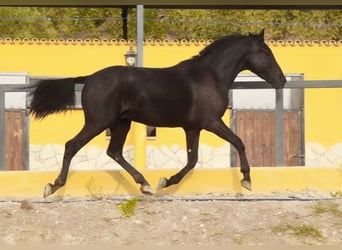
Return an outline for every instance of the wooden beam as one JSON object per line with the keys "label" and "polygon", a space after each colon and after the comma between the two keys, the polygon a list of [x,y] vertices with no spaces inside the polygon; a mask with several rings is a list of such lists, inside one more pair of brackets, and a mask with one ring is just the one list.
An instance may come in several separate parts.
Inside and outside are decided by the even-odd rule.
{"label": "wooden beam", "polygon": [[139,4],[144,5],[146,9],[147,7],[160,8],[217,8],[240,9],[242,8],[247,9],[251,8],[268,9],[293,8],[319,9],[334,8],[342,8],[342,4],[341,0],[281,0],[276,1],[272,0],[213,0],[209,1],[205,0],[199,0],[195,1],[183,0],[163,1],[157,0],[143,0],[139,1],[135,0],[99,0],[95,1],[81,0],[1,0],[0,6],[33,6],[68,7],[121,7],[124,5],[134,7]]}

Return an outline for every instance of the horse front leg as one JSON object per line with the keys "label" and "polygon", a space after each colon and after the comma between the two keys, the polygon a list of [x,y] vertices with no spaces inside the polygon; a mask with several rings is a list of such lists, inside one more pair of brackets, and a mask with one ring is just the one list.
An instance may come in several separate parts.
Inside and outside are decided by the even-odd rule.
{"label": "horse front leg", "polygon": [[240,160],[240,170],[243,175],[243,179],[241,181],[241,185],[248,190],[252,190],[250,174],[250,169],[248,161],[246,155],[245,151],[245,147],[242,141],[231,129],[227,127],[221,119],[219,119],[209,124],[206,128],[207,130],[212,132],[214,133],[223,139],[229,142],[235,147],[238,152]]}
{"label": "horse front leg", "polygon": [[185,167],[180,171],[179,172],[168,179],[164,177],[160,179],[157,189],[161,189],[175,184],[178,184],[189,171],[194,168],[198,160],[198,153],[199,137],[200,131],[198,130],[185,130],[186,135],[187,153],[188,161]]}

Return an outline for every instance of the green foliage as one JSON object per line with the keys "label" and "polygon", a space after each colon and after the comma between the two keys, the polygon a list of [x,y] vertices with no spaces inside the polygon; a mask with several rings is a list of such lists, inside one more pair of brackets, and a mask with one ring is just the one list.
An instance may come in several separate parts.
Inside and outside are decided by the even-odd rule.
{"label": "green foliage", "polygon": [[273,227],[272,230],[273,233],[279,233],[290,232],[290,234],[298,238],[307,238],[309,237],[316,240],[323,240],[324,238],[320,230],[315,227],[316,226],[310,225],[301,225],[295,226],[287,224],[288,225],[281,225]]}
{"label": "green foliage", "polygon": [[238,236],[234,238],[233,237],[233,242],[238,245],[242,245],[244,242],[244,238],[242,236]]}
{"label": "green foliage", "polygon": [[99,9],[89,8],[61,8],[15,7],[0,7],[0,25],[1,37],[24,38],[59,38],[90,39],[96,38],[107,39],[117,38],[121,35],[121,31],[120,27],[122,26],[121,13],[119,9],[115,9],[103,8]]}
{"label": "green foliage", "polygon": [[311,207],[317,215],[318,214],[329,213],[337,217],[338,217],[342,218],[342,211],[340,208],[339,210],[339,205],[335,203],[331,202],[325,202],[321,201],[316,204],[316,205]]}
{"label": "green foliage", "polygon": [[320,240],[324,238],[322,235],[321,231],[312,225],[301,225],[299,226],[289,226],[288,228],[293,231],[292,233],[293,235],[301,238],[302,237],[310,237],[314,239]]}
{"label": "green foliage", "polygon": [[[153,9],[145,8],[144,13],[144,34],[146,39],[216,39],[224,35],[234,32],[246,33],[250,32],[254,33],[259,32],[262,28],[266,28],[266,38],[271,39],[332,40],[342,40],[342,10],[234,10],[214,9],[210,10],[202,9]],[[0,37],[23,38],[42,38],[105,39],[122,39],[122,17],[120,8],[60,8],[26,7],[0,7]],[[136,39],[136,9],[129,9],[128,18],[128,39]]]}
{"label": "green foliage", "polygon": [[330,193],[331,197],[336,198],[342,198],[342,191],[338,191]]}
{"label": "green foliage", "polygon": [[128,200],[123,203],[119,204],[118,206],[121,212],[128,218],[134,215],[136,207],[139,201],[139,198],[135,197],[133,198]]}

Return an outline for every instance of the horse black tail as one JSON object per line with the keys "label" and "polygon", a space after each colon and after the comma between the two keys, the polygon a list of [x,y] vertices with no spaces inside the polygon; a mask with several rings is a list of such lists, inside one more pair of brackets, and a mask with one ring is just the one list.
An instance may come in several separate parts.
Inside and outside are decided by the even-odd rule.
{"label": "horse black tail", "polygon": [[58,113],[66,110],[72,108],[75,104],[75,83],[82,83],[86,77],[76,77],[74,78],[52,79],[41,80],[37,83],[35,89],[29,94],[33,97],[30,104],[30,112],[37,118],[42,119],[50,114],[54,113]]}

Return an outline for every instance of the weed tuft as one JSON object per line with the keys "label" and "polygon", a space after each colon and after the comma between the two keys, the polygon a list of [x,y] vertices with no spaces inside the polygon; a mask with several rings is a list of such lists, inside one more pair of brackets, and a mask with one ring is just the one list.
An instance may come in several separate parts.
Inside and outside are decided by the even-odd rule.
{"label": "weed tuft", "polygon": [[310,237],[314,239],[321,240],[324,238],[320,230],[315,227],[312,225],[302,225],[298,226],[295,226],[290,229],[294,232],[292,234],[300,238],[306,237]]}
{"label": "weed tuft", "polygon": [[339,210],[339,205],[333,202],[328,202],[318,201],[317,204],[311,207],[317,215],[318,214],[329,213],[337,217],[341,217],[342,219],[342,211],[340,208]]}
{"label": "weed tuft", "polygon": [[125,216],[127,218],[131,217],[135,212],[136,207],[139,201],[139,198],[135,197],[133,198],[128,200],[118,205],[118,206],[120,210]]}
{"label": "weed tuft", "polygon": [[331,197],[336,198],[342,198],[342,191],[335,191],[337,192],[332,192],[330,193]]}
{"label": "weed tuft", "polygon": [[273,233],[279,233],[290,232],[290,234],[298,238],[307,238],[309,237],[318,240],[323,240],[324,238],[320,230],[315,227],[316,226],[310,225],[301,225],[295,226],[287,224],[288,225],[281,225],[273,227],[272,230]]}
{"label": "weed tuft", "polygon": [[244,243],[244,240],[242,236],[237,236],[233,238],[233,242],[236,244],[241,245]]}

